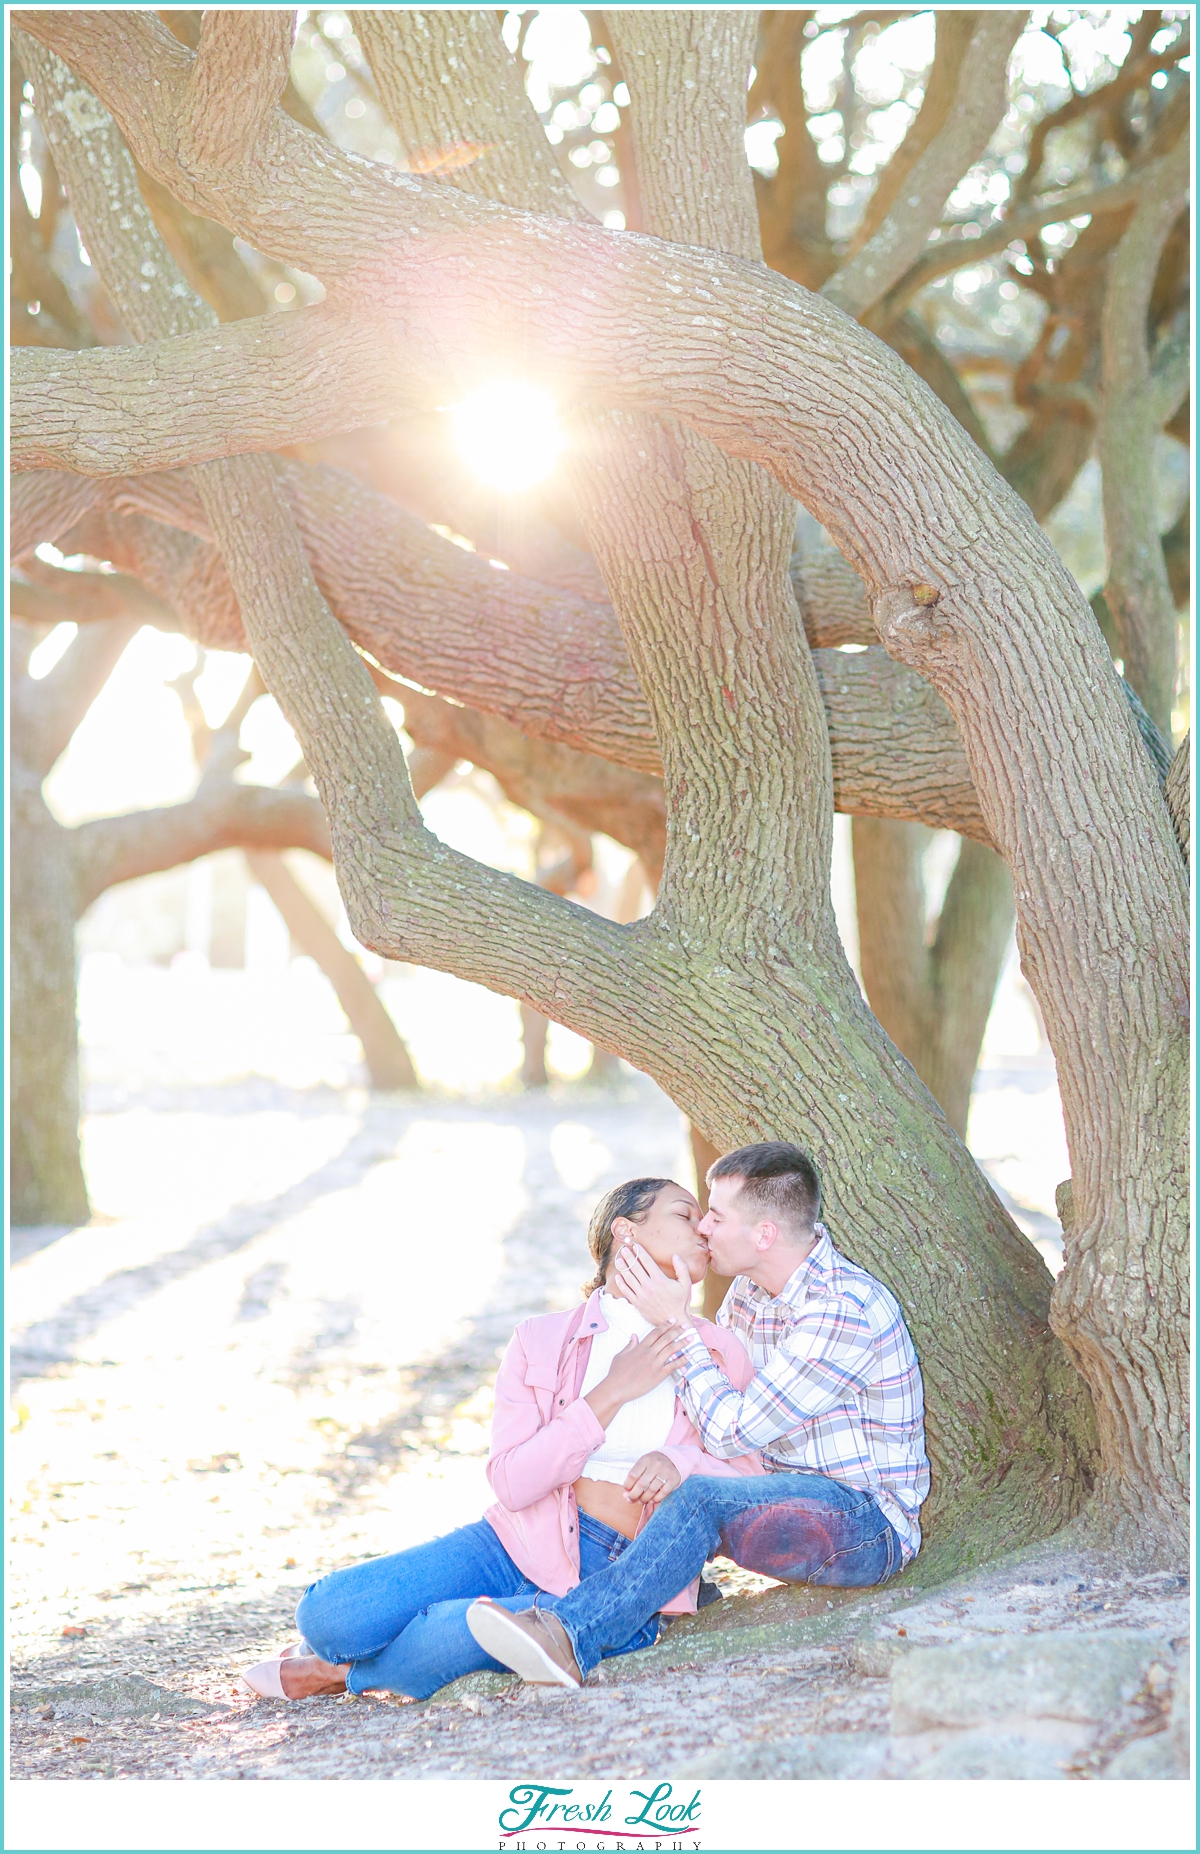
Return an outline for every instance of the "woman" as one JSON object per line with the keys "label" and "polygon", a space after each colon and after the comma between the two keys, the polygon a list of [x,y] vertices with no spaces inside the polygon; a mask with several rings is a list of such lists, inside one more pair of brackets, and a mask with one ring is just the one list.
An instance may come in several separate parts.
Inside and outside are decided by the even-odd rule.
{"label": "woman", "polygon": [[[689,1474],[761,1473],[757,1456],[722,1462],[706,1455],[670,1381],[678,1342],[674,1327],[653,1328],[621,1294],[611,1265],[618,1246],[635,1238],[669,1272],[680,1255],[695,1284],[706,1274],[709,1251],[698,1231],[700,1211],[693,1194],[668,1179],[634,1179],[610,1191],[593,1213],[587,1242],[598,1269],[580,1309],[534,1317],[519,1325],[498,1374],[487,1479],[498,1499],[482,1519],[430,1543],[333,1573],[308,1588],[296,1611],[304,1643],[248,1671],[246,1682],[262,1696],[297,1698],[323,1693],[386,1689],[421,1700],[464,1673],[483,1668],[503,1670],[474,1642],[464,1619],[472,1601],[485,1594],[515,1610],[528,1609],[540,1593],[562,1594],[621,1554],[653,1508]],[[701,1320],[698,1329],[728,1377],[741,1390],[753,1374],[748,1357],[732,1334]],[[663,1614],[695,1613],[698,1579],[668,1604]],[[651,1645],[660,1631],[657,1617],[615,1653]]]}

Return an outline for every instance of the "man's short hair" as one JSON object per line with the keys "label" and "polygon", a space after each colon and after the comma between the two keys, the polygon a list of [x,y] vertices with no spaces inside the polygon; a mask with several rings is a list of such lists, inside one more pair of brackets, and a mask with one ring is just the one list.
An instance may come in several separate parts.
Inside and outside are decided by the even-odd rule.
{"label": "man's short hair", "polygon": [[748,1209],[773,1217],[797,1234],[807,1234],[820,1216],[822,1190],[820,1176],[814,1161],[803,1149],[784,1141],[771,1141],[745,1146],[722,1156],[707,1172],[707,1183],[723,1178],[738,1178],[743,1182],[739,1195]]}

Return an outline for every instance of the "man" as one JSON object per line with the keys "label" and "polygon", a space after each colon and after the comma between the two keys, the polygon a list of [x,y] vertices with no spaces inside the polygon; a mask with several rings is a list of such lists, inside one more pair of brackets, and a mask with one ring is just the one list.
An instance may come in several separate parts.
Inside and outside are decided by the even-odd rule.
{"label": "man", "polygon": [[633,1545],[614,1563],[565,1595],[517,1615],[480,1600],[468,1611],[468,1627],[488,1653],[530,1681],[578,1687],[612,1641],[625,1642],[718,1551],[745,1568],[790,1582],[857,1588],[881,1583],[913,1558],[920,1546],[919,1511],[930,1484],[924,1442],[922,1385],[915,1351],[896,1300],[882,1284],[837,1252],[820,1220],[820,1177],[807,1153],[783,1141],[739,1148],[709,1170],[710,1210],[700,1226],[717,1272],[737,1276],[717,1318],[743,1341],[757,1370],[744,1392],[735,1391],[699,1338],[689,1312],[691,1280],[678,1262],[672,1281],[632,1242],[616,1262],[623,1293],[655,1324],[677,1323],[680,1333],[678,1387],[708,1451],[721,1459],[759,1449],[766,1475],[731,1479],[694,1476],[665,1499]]}

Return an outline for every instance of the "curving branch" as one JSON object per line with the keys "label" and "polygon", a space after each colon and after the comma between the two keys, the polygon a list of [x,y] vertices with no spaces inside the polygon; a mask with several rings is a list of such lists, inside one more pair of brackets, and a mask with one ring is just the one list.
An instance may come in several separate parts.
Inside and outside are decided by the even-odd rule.
{"label": "curving branch", "polygon": [[1190,798],[1191,762],[1190,729],[1173,758],[1166,780],[1164,794],[1177,840],[1186,863],[1190,864]]}
{"label": "curving branch", "polygon": [[555,743],[535,741],[495,715],[488,715],[385,680],[378,685],[403,704],[406,730],[418,747],[445,755],[449,763],[463,758],[493,774],[510,801],[546,821],[565,822],[587,832],[601,832],[632,849],[641,859],[652,882],[659,881],[665,852],[666,808],[661,780]]}
{"label": "curving branch", "polygon": [[276,8],[234,11],[217,8],[204,11],[196,54],[181,107],[178,124],[178,159],[186,168],[220,168],[253,156],[287,84],[295,21],[295,10]]}
{"label": "curving branch", "polygon": [[10,386],[14,431],[11,465],[17,471],[48,468],[101,476],[167,470],[195,462],[292,445],[389,418],[409,403],[393,357],[369,322],[321,304],[289,315],[263,315],[191,331],[146,346],[94,348],[77,352],[27,348],[11,356]]}
{"label": "curving branch", "polygon": [[[359,938],[379,951],[440,967],[453,941],[455,970],[523,998],[562,1021],[593,1021],[605,1042],[624,1034],[623,997],[637,956],[617,928],[589,913],[449,849],[425,831],[398,741],[361,658],[328,609],[308,564],[276,470],[269,458],[243,457],[208,462],[194,471],[195,486],[233,586],[256,662],[297,734],[332,826],[340,880]],[[148,341],[182,327],[192,334],[211,325],[212,313],[192,295],[152,227],[124,210],[137,191],[132,163],[106,112],[90,98],[60,150],[60,167],[83,238],[103,223],[112,237],[124,232],[126,247],[118,256],[107,244],[105,281],[135,337]],[[76,80],[31,47],[28,61],[46,108]],[[565,987],[570,1020],[557,1000]]]}
{"label": "curving branch", "polygon": [[1109,262],[1102,322],[1102,404],[1099,439],[1108,576],[1103,595],[1115,627],[1126,675],[1160,729],[1169,739],[1176,678],[1176,608],[1159,533],[1155,452],[1163,424],[1174,412],[1187,389],[1191,366],[1186,333],[1168,342],[1153,365],[1148,347],[1147,328],[1151,297],[1164,246],[1185,205],[1191,174],[1190,138],[1184,135],[1171,152],[1144,172],[1145,193]]}
{"label": "curving branch", "polygon": [[[500,571],[427,530],[388,501],[337,471],[287,464],[280,475],[320,589],[349,635],[391,674],[507,722],[531,741],[555,742],[652,776],[662,770],[649,713],[612,608]],[[875,647],[850,655],[832,646],[876,638],[861,579],[836,550],[820,545],[795,557],[792,576],[813,652],[832,753],[835,806],[850,813],[916,820],[990,842],[954,722],[928,683]],[[124,511],[87,534],[90,547],[153,587],[197,641],[212,648],[248,648],[234,591],[212,543]],[[207,538],[210,525],[188,476],[157,476],[89,485],[99,506],[150,510]],[[58,477],[46,472],[46,507],[77,519],[77,506],[60,497]],[[49,540],[63,540],[69,528],[28,529]]]}
{"label": "curving branch", "polygon": [[75,827],[71,835],[77,917],[103,892],[118,883],[172,868],[226,848],[281,849],[302,847],[329,860],[332,853],[327,821],[319,800],[304,793],[223,781],[203,783],[191,800],[178,804],[92,820]]}
{"label": "curving branch", "polygon": [[949,12],[939,15],[935,61],[924,104],[909,132],[921,150],[910,164],[903,143],[893,160],[898,165],[896,181],[889,181],[890,164],[881,181],[884,215],[878,221],[868,206],[869,237],[823,286],[823,295],[849,314],[861,318],[896,283],[922,251],[931,232],[939,223],[947,200],[967,170],[981,158],[1008,105],[1007,68],[1009,55],[1029,16],[1026,12],[999,10],[974,14],[964,23]]}
{"label": "curving branch", "polygon": [[882,310],[889,319],[901,313],[926,286],[942,277],[1007,249],[1011,244],[1031,240],[1048,225],[1125,210],[1141,198],[1145,184],[1144,168],[1126,179],[1098,187],[1057,194],[1009,211],[1006,216],[987,226],[960,231],[955,227],[942,226],[943,237],[925,249],[883,298]]}
{"label": "curving branch", "polygon": [[81,630],[49,675],[37,680],[18,668],[12,708],[13,757],[40,782],[51,770],[103,688],[125,648],[139,627],[140,619],[127,616],[110,616]]}

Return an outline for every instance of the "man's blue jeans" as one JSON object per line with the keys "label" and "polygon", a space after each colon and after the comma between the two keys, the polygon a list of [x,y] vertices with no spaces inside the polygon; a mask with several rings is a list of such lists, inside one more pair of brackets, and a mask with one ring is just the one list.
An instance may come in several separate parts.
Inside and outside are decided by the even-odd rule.
{"label": "man's blue jeans", "polygon": [[743,1567],[783,1581],[837,1587],[865,1587],[882,1583],[902,1566],[901,1540],[870,1494],[820,1475],[780,1473],[740,1478],[691,1477],[669,1495],[622,1557],[563,1597],[540,1598],[540,1608],[557,1614],[570,1636],[581,1673],[585,1675],[611,1650],[608,1643],[626,1641],[698,1573],[707,1559],[719,1552]]}
{"label": "man's blue jeans", "polygon": [[[466,1627],[465,1615],[472,1601],[486,1594],[515,1612],[549,1600],[518,1569],[485,1519],[433,1541],[336,1572],[308,1587],[297,1608],[295,1621],[306,1641],[321,1658],[336,1665],[351,1663],[346,1687],[355,1694],[382,1688],[422,1700],[465,1673],[485,1669],[506,1671],[480,1648]],[[619,1558],[632,1542],[587,1514],[579,1513],[581,1577],[594,1575]],[[655,1643],[659,1632],[657,1617],[647,1617],[613,1653],[625,1653]]]}

